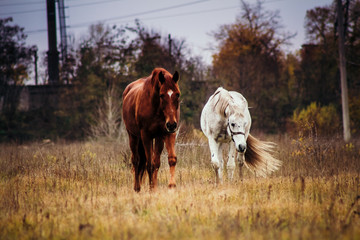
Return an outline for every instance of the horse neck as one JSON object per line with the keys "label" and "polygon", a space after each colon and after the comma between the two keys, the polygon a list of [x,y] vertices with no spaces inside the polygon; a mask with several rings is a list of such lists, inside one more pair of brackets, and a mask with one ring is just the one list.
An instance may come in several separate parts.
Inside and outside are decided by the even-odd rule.
{"label": "horse neck", "polygon": [[157,89],[157,87],[151,83],[151,78],[145,81],[144,92],[145,93],[143,93],[146,99],[145,100],[145,101],[150,100],[150,106],[154,108],[155,109],[157,109],[160,103],[159,96],[159,89]]}

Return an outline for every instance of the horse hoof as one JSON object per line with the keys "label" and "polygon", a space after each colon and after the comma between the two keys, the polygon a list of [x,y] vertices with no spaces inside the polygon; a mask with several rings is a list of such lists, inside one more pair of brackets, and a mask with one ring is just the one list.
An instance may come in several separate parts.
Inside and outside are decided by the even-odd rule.
{"label": "horse hoof", "polygon": [[140,187],[134,187],[135,192],[138,192],[136,193],[140,192]]}
{"label": "horse hoof", "polygon": [[176,184],[174,183],[172,183],[167,186],[170,188],[176,188]]}

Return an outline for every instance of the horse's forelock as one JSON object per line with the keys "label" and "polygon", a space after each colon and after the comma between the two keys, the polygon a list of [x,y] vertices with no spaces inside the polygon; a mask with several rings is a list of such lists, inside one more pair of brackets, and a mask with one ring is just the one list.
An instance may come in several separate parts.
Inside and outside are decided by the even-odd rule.
{"label": "horse's forelock", "polygon": [[154,85],[158,82],[159,78],[159,73],[163,71],[160,70],[162,69],[156,68],[152,71],[150,78],[151,76],[151,81],[152,85]]}
{"label": "horse's forelock", "polygon": [[227,117],[235,113],[235,107],[234,109],[233,99],[231,95],[225,90],[224,89],[220,89],[213,95],[214,97],[217,95],[218,95],[218,99],[214,106],[214,108],[218,110],[219,113],[225,117]]}
{"label": "horse's forelock", "polygon": [[[168,77],[172,78],[172,75],[166,70],[162,68],[155,68],[152,72],[151,77],[150,75],[151,79],[151,82],[153,86],[158,82],[161,84],[163,84],[163,82],[161,82],[159,78],[160,78],[160,72],[164,78],[165,79],[169,78]],[[165,82],[167,82],[166,79]]]}

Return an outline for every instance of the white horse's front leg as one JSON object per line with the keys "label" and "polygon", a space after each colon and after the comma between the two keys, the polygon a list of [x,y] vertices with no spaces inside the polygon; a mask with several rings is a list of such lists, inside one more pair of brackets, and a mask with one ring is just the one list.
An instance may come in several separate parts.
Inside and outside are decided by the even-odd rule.
{"label": "white horse's front leg", "polygon": [[217,143],[214,139],[209,138],[209,144],[211,155],[211,162],[213,167],[215,171],[216,177],[216,183],[222,182],[223,168],[223,163],[221,147],[221,143]]}
{"label": "white horse's front leg", "polygon": [[244,164],[245,160],[245,153],[242,154],[238,153],[237,154],[237,159],[239,166],[239,175],[242,180],[242,168]]}
{"label": "white horse's front leg", "polygon": [[229,153],[227,165],[228,179],[231,180],[233,179],[233,177],[235,169],[235,164],[236,152],[236,148],[233,142],[231,142],[230,145],[229,149]]}

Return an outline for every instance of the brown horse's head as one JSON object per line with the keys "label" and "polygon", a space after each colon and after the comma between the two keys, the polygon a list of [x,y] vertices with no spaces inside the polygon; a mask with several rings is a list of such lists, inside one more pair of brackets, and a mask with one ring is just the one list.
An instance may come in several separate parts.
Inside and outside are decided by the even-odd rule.
{"label": "brown horse's head", "polygon": [[179,75],[177,71],[172,75],[164,69],[157,69],[153,71],[158,70],[158,74],[154,73],[153,77],[158,78],[159,100],[159,109],[163,114],[165,118],[165,128],[167,132],[171,133],[175,132],[177,128],[179,123],[180,113],[180,104],[179,100],[180,94],[180,90],[178,85]]}

